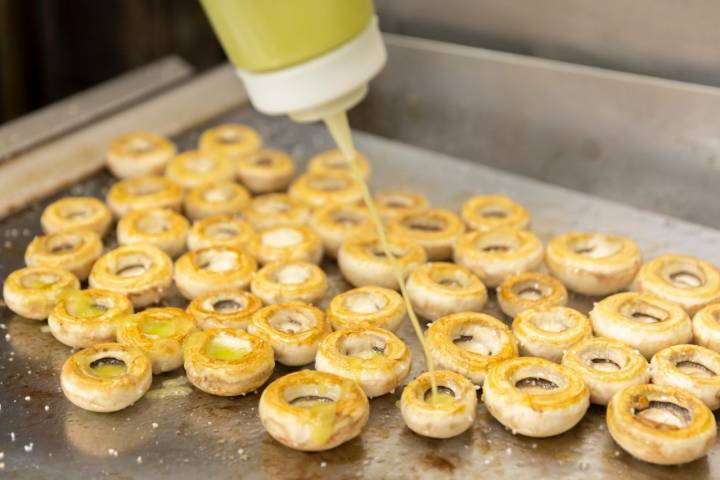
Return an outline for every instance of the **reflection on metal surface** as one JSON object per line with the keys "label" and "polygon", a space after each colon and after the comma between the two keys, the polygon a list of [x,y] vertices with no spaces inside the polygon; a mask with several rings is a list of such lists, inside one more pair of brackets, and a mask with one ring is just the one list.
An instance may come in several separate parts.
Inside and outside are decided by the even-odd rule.
{"label": "reflection on metal surface", "polygon": [[[194,389],[189,395],[162,399],[143,398],[127,410],[108,415],[80,412],[59,393],[59,365],[71,352],[41,330],[41,323],[17,319],[5,308],[0,309],[0,322],[13,332],[9,339],[0,338],[0,451],[4,453],[5,472],[11,478],[171,478],[177,479],[228,478],[314,479],[319,478],[470,478],[474,476],[532,478],[643,478],[711,478],[712,467],[720,468],[717,455],[677,468],[658,467],[633,460],[613,443],[605,428],[604,409],[593,407],[576,428],[558,437],[540,440],[514,436],[493,420],[481,403],[473,428],[458,437],[442,441],[418,437],[404,426],[397,404],[401,390],[372,400],[370,421],[360,437],[333,450],[314,454],[292,451],[272,440],[262,427],[257,412],[259,392],[232,398],[212,397]],[[561,231],[591,228],[634,237],[647,257],[668,250],[693,253],[715,262],[720,261],[720,232],[650,214],[533,181],[359,133],[356,138],[359,147],[372,161],[376,172],[370,182],[373,188],[406,187],[425,192],[436,206],[456,209],[469,194],[491,190],[510,195],[531,210],[534,228],[544,240]],[[328,134],[318,125],[294,125],[284,119],[267,119],[245,108],[212,122],[237,121],[257,126],[269,145],[286,149],[303,162],[332,145]],[[48,199],[0,222],[0,271],[3,277],[22,264],[22,252],[32,236],[13,236],[17,230],[39,231],[38,216]],[[102,196],[111,181],[106,172],[68,189],[67,194]],[[414,367],[408,380],[418,374],[423,364],[410,324],[404,324],[397,334],[413,349]],[[326,262],[330,287],[324,302],[347,287],[333,262]],[[193,147],[202,126],[177,138],[182,148]],[[569,304],[586,313],[592,305],[589,298],[571,296]],[[484,310],[503,319],[493,294]],[[181,371],[154,378],[154,388],[181,375]],[[165,303],[185,305],[177,291]],[[277,367],[274,378],[295,369]]]}
{"label": "reflection on metal surface", "polygon": [[720,86],[720,67],[717,61],[720,36],[716,21],[720,16],[720,3],[697,0],[682,2],[671,0],[553,0],[549,1],[465,0],[375,0],[383,31],[506,51],[619,70]]}
{"label": "reflection on metal surface", "polygon": [[[720,139],[716,126],[720,113],[720,89],[430,41],[387,35],[389,59],[386,67],[374,81],[366,101],[351,115],[354,127],[389,138],[632,205],[720,228],[720,218],[710,206],[717,203],[716,186],[720,181]],[[484,193],[496,193],[490,188]]]}
{"label": "reflection on metal surface", "polygon": [[[153,438],[152,418],[149,414],[149,410],[139,405],[131,407],[123,411],[110,414],[101,414],[93,412],[85,411],[72,405],[67,405],[64,414],[64,430],[67,441],[73,447],[83,454],[98,457],[107,457],[115,452],[119,455],[128,455],[137,452],[145,447]],[[132,422],[127,421],[128,417],[132,417]]]}

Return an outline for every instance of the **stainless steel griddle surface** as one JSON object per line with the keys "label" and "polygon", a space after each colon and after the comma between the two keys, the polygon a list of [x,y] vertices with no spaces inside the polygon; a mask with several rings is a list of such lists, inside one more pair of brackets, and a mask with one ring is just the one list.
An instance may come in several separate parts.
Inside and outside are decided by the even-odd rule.
{"label": "stainless steel griddle surface", "polygon": [[[119,478],[268,478],[272,479],[357,478],[609,478],[713,478],[720,475],[720,446],[703,459],[681,467],[657,467],[632,459],[613,442],[606,431],[603,408],[592,407],[580,424],[567,433],[547,440],[514,436],[497,423],[480,403],[476,422],[468,432],[449,440],[432,440],[415,435],[404,426],[397,406],[399,391],[371,401],[371,419],[361,436],[332,451],[312,454],[293,451],[278,444],[263,431],[257,413],[258,393],[238,398],[216,398],[196,390],[186,396],[158,399],[144,398],[132,407],[114,414],[88,413],[70,404],[59,391],[59,370],[71,350],[54,340],[42,323],[19,318],[3,306],[0,314],[0,478]],[[436,206],[457,209],[464,198],[475,193],[506,193],[527,206],[532,213],[532,228],[546,241],[554,234],[575,229],[611,232],[635,238],[647,258],[665,252],[689,253],[720,264],[720,232],[638,210],[358,132],[356,144],[371,159],[374,171],[371,184],[374,189],[407,188],[424,191]],[[268,145],[288,150],[303,165],[312,154],[332,146],[327,133],[319,125],[297,125],[282,119],[267,119],[246,108],[217,119],[213,124],[229,121],[247,123],[259,129]],[[48,199],[0,222],[0,271],[3,279],[13,270],[22,266],[24,249],[33,236],[40,232],[39,216]],[[113,180],[105,171],[61,193],[103,197]],[[424,369],[420,351],[408,324],[398,334],[413,348],[413,377]],[[331,262],[324,263],[333,284],[326,300],[347,286]],[[182,148],[192,148],[205,125],[176,139]],[[571,297],[570,305],[586,312],[592,304],[589,298]],[[152,388],[159,388],[162,382],[182,375],[181,371],[156,377]],[[492,298],[486,310],[507,321]],[[182,306],[186,303],[176,294],[165,303]],[[107,238],[105,247],[112,248],[115,239]],[[290,370],[279,367],[274,378]]]}

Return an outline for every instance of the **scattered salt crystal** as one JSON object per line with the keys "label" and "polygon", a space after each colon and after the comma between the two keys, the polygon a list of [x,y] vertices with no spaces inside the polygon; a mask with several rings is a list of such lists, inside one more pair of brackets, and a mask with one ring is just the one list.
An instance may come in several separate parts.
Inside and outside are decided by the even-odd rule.
{"label": "scattered salt crystal", "polygon": [[325,468],[327,466],[327,462],[323,461],[324,462],[321,462],[320,466],[321,468]]}
{"label": "scattered salt crystal", "polygon": [[533,443],[531,446],[532,449],[537,449],[537,445],[538,447],[537,443]]}
{"label": "scattered salt crystal", "polygon": [[506,450],[506,453],[509,455],[513,454],[512,453],[512,448],[508,447]]}
{"label": "scattered salt crystal", "polygon": [[4,458],[4,452],[0,452],[0,460],[3,460]]}
{"label": "scattered salt crystal", "polygon": [[491,462],[491,460],[489,459],[485,459],[484,462],[485,465],[489,465]]}
{"label": "scattered salt crystal", "polygon": [[11,443],[12,442],[14,442],[16,438],[15,434],[14,432],[10,432]]}
{"label": "scattered salt crystal", "polygon": [[238,455],[242,455],[244,453],[244,449],[243,448],[239,448],[237,451]]}
{"label": "scattered salt crystal", "polygon": [[11,340],[11,336],[8,332],[8,334],[5,334],[5,339],[6,341],[10,341]]}
{"label": "scattered salt crystal", "polygon": [[47,413],[50,409],[49,405],[45,405],[44,408],[44,409]]}
{"label": "scattered salt crystal", "polygon": [[30,444],[24,445],[24,450],[27,454],[28,453],[32,451],[34,446],[33,442],[28,443]]}
{"label": "scattered salt crystal", "polygon": [[30,401],[31,399],[31,397],[29,396],[25,396],[24,399],[26,401]]}
{"label": "scattered salt crystal", "polygon": [[136,459],[136,463],[140,464],[144,463],[143,462],[142,456],[138,456]]}
{"label": "scattered salt crystal", "polygon": [[0,462],[0,470],[4,470],[5,468],[5,464],[4,462]]}
{"label": "scattered salt crystal", "polygon": [[157,422],[152,422],[152,427],[153,429],[157,429],[159,425],[158,424]]}
{"label": "scattered salt crystal", "polygon": [[116,449],[110,448],[108,450],[108,454],[112,456],[117,457],[118,455],[118,451]]}

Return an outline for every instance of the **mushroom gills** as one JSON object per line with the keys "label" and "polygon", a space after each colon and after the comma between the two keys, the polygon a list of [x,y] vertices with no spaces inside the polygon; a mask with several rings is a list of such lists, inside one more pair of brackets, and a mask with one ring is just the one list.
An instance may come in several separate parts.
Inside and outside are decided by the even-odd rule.
{"label": "mushroom gills", "polygon": [[343,353],[348,356],[364,360],[367,360],[379,357],[384,357],[387,345],[378,339],[376,340],[367,335],[363,335],[354,342],[347,342],[343,349]]}
{"label": "mushroom gills", "polygon": [[445,277],[447,278],[442,278],[437,281],[438,284],[445,287],[452,288],[456,289],[464,287],[463,282],[462,282],[454,278],[449,278]]}
{"label": "mushroom gills", "polygon": [[132,277],[139,276],[147,272],[145,265],[139,264],[131,264],[133,265],[128,265],[121,268],[115,273],[119,276],[128,277]]}
{"label": "mushroom gills", "polygon": [[69,243],[62,243],[51,247],[50,252],[55,254],[59,254],[68,252],[74,250],[75,246],[73,244]]}
{"label": "mushroom gills", "polygon": [[383,309],[387,305],[387,300],[380,295],[372,293],[356,293],[347,296],[344,303],[346,308],[352,312],[358,314],[368,314],[377,312]]}
{"label": "mushroom gills", "polygon": [[676,363],[676,368],[686,375],[709,378],[707,377],[713,377],[717,375],[715,372],[701,363],[688,360],[684,360]]}
{"label": "mushroom gills", "polygon": [[67,213],[63,216],[68,220],[74,220],[76,219],[88,217],[92,212],[88,209],[89,210],[74,210]]}
{"label": "mushroom gills", "polygon": [[670,281],[676,286],[683,288],[696,288],[700,286],[704,283],[701,278],[697,275],[691,272],[684,270],[669,274]]}
{"label": "mushroom gills", "polygon": [[230,313],[235,312],[243,308],[244,305],[232,299],[224,299],[214,302],[212,305],[213,310],[217,312],[226,313]]}
{"label": "mushroom gills", "polygon": [[343,214],[339,214],[332,219],[334,223],[342,227],[347,228],[353,227],[359,225],[361,221],[360,219],[352,217],[348,215]]}
{"label": "mushroom gills", "polygon": [[430,219],[415,219],[407,224],[407,227],[413,230],[417,230],[427,232],[438,232],[443,230],[444,226],[441,222]]}
{"label": "mushroom gills", "polygon": [[640,323],[649,324],[662,322],[662,319],[649,313],[641,312],[632,312],[632,318]]}
{"label": "mushroom gills", "polygon": [[519,290],[517,294],[521,299],[531,301],[535,301],[539,300],[545,296],[540,288],[533,286],[526,286]]}
{"label": "mushroom gills", "polygon": [[295,334],[310,330],[314,326],[315,321],[299,312],[287,311],[279,311],[269,319],[269,323],[276,329],[286,333]]}
{"label": "mushroom gills", "polygon": [[229,227],[219,227],[211,231],[213,232],[209,232],[212,237],[219,240],[223,240],[232,238],[238,235],[240,233],[236,229]]}
{"label": "mushroom gills", "polygon": [[508,213],[504,210],[496,208],[491,208],[483,209],[480,213],[481,217],[488,218],[503,219],[508,217]]}
{"label": "mushroom gills", "polygon": [[687,427],[691,421],[691,415],[688,409],[674,403],[666,401],[650,400],[645,408],[636,408],[634,414],[639,418],[656,428],[661,429],[679,429]]}
{"label": "mushroom gills", "polygon": [[492,348],[474,335],[461,334],[457,337],[453,338],[452,342],[458,347],[473,353],[481,355],[493,355]]}
{"label": "mushroom gills", "polygon": [[289,403],[294,406],[304,408],[313,408],[315,405],[322,404],[334,403],[336,401],[331,398],[323,396],[315,395],[306,395],[298,397],[291,400]]}
{"label": "mushroom gills", "polygon": [[[375,257],[384,261],[389,261],[389,260],[384,250],[379,246],[374,246],[370,248],[370,253]],[[392,245],[390,245],[390,251],[392,255],[396,258],[403,257],[406,253],[406,251],[403,251]]]}
{"label": "mushroom gills", "polygon": [[623,368],[616,362],[608,358],[603,358],[599,357],[597,358],[592,358],[590,362],[593,369],[600,371],[607,372],[619,371]]}
{"label": "mushroom gills", "polygon": [[515,383],[515,387],[531,395],[545,393],[545,392],[559,388],[559,386],[553,381],[540,377],[526,377],[519,380]]}
{"label": "mushroom gills", "polygon": [[456,397],[455,392],[451,388],[444,386],[437,385],[437,394],[433,395],[432,389],[428,389],[424,394],[424,401],[433,405],[441,405],[448,404],[454,402]]}

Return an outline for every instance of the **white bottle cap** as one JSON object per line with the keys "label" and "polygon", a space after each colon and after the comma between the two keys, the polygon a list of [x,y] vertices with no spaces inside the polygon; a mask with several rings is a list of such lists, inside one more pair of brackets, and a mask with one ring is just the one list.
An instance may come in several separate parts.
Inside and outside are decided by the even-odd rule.
{"label": "white bottle cap", "polygon": [[255,73],[239,69],[237,71],[244,84],[251,101],[258,111],[271,115],[287,114],[296,121],[305,122],[318,120],[330,114],[347,110],[360,102],[367,92],[367,84],[384,66],[387,55],[378,24],[377,18],[373,17],[367,27],[357,36],[339,47],[309,61],[284,69],[261,73]]}

